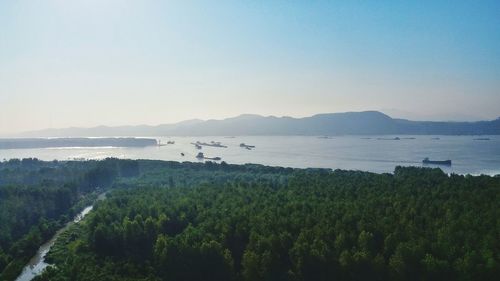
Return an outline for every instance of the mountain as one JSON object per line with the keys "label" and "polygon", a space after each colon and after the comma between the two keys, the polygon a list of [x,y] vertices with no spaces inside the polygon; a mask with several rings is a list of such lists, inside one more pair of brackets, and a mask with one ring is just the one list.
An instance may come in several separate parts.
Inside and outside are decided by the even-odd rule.
{"label": "mountain", "polygon": [[247,114],[220,120],[190,120],[174,124],[166,124],[155,126],[142,125],[138,126],[128,126],[112,127],[102,126],[90,128],[80,128],[48,129],[23,133],[19,136],[26,137],[55,137],[138,136],[202,136],[261,135],[406,135],[500,135],[500,118],[491,121],[461,122],[413,121],[403,119],[396,119],[377,111],[318,114],[310,117],[301,118],[266,116]]}

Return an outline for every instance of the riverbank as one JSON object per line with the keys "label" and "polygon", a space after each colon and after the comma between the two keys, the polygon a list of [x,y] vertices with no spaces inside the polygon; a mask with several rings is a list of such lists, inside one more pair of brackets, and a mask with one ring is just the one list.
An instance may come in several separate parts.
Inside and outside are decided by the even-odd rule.
{"label": "riverbank", "polygon": [[23,269],[20,274],[15,280],[18,281],[30,281],[45,270],[50,265],[46,259],[46,255],[48,254],[52,247],[59,237],[61,235],[73,225],[78,223],[85,218],[86,215],[91,212],[96,201],[105,200],[106,192],[104,192],[95,197],[92,205],[88,205],[75,216],[74,219],[68,222],[60,229],[56,231],[52,238],[40,246],[36,254],[31,258],[27,264]]}

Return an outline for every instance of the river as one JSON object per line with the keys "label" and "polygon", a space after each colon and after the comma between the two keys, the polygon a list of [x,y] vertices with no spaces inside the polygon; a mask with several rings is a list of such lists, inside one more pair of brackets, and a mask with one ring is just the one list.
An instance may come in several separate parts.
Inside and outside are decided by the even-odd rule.
{"label": "river", "polygon": [[[36,254],[32,257],[27,265],[23,269],[22,273],[17,277],[16,281],[30,281],[36,276],[42,273],[44,269],[51,265],[45,262],[45,257],[50,250],[50,249],[54,244],[58,236],[63,232],[68,229],[71,225],[75,223],[79,223],[86,215],[92,211],[94,205],[91,205],[84,208],[81,212],[77,214],[73,220],[69,222],[62,228],[57,231],[51,239],[40,246]],[[104,200],[107,193],[103,193],[98,196],[97,200]]]}
{"label": "river", "polygon": [[[163,145],[172,140],[176,143],[163,146],[135,147],[80,147],[25,149],[0,149],[0,160],[6,159],[35,157],[42,160],[99,159],[110,157],[133,159],[146,159],[182,161],[204,161],[196,158],[198,152],[203,152],[206,157],[221,157],[224,162],[235,164],[254,163],[275,166],[302,168],[326,168],[370,171],[378,173],[393,172],[396,166],[422,166],[422,160],[427,157],[433,160],[452,160],[452,166],[438,166],[448,173],[469,174],[500,174],[500,136],[482,136],[482,141],[476,136],[431,136],[420,135],[416,136],[336,136],[332,137],[286,136],[188,137],[156,137]],[[204,146],[200,151],[192,144],[197,141],[208,143],[212,141],[221,142],[226,148]],[[256,147],[250,150],[240,146],[241,142]]]}

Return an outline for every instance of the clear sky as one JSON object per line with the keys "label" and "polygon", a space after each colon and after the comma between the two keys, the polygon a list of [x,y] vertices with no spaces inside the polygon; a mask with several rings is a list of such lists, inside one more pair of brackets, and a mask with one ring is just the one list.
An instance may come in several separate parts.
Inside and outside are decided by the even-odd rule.
{"label": "clear sky", "polygon": [[282,116],[305,116],[317,113],[368,110],[384,110],[395,115],[425,119],[493,119],[500,116],[500,1],[248,1],[50,0],[0,0],[0,134],[51,127],[154,124],[169,123],[194,118],[222,118],[247,113]]}

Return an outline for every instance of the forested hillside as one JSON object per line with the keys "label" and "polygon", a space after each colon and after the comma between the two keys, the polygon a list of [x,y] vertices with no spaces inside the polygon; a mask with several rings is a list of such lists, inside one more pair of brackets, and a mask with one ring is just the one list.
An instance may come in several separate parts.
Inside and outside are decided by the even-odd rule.
{"label": "forested hillside", "polygon": [[436,169],[412,168],[397,168],[393,174],[377,174],[353,171],[297,170],[250,165],[244,166],[143,161],[139,164],[141,172],[140,177],[117,181],[107,199],[97,204],[95,209],[84,222],[71,228],[56,244],[49,257],[56,265],[36,280],[496,280],[500,274],[500,177],[447,175]]}

